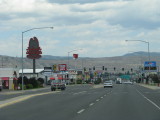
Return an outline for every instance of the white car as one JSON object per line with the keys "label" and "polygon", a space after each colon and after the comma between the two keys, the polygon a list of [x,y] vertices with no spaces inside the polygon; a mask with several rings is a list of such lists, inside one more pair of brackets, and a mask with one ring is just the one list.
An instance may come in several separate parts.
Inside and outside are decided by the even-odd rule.
{"label": "white car", "polygon": [[112,81],[105,81],[104,84],[104,88],[109,87],[113,87],[113,85]]}
{"label": "white car", "polygon": [[125,82],[122,83],[125,84],[129,84],[133,85],[133,82],[129,81],[125,81]]}

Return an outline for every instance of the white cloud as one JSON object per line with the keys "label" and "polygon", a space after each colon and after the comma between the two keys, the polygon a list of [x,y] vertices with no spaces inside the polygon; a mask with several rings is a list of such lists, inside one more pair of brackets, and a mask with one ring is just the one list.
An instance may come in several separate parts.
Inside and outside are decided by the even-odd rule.
{"label": "white cloud", "polygon": [[[25,40],[35,35],[42,39],[41,45],[44,49],[43,53],[48,54],[52,54],[51,50],[52,51],[57,51],[52,55],[65,55],[68,51],[79,48],[83,48],[80,54],[82,54],[94,57],[103,56],[109,56],[120,55],[124,54],[127,49],[135,49],[135,43],[130,45],[134,47],[127,48],[128,46],[124,41],[127,39],[142,39],[151,42],[151,48],[151,49],[156,51],[160,50],[157,43],[159,43],[160,21],[160,10],[159,6],[160,2],[159,0],[136,0],[132,1],[126,0],[104,0],[100,1],[94,0],[92,2],[81,0],[81,3],[69,1],[66,5],[65,1],[48,2],[45,0],[0,0],[0,26],[1,24],[0,32],[1,36],[0,41],[2,48],[3,53],[10,55],[14,53],[21,55],[20,50],[12,50],[12,52],[4,48],[14,48],[21,40],[21,32],[28,29],[36,27],[50,26],[54,26],[53,31],[47,30],[37,30],[28,32],[24,35]],[[7,39],[7,41],[16,41],[13,43],[5,44],[4,39]],[[25,49],[29,42],[24,42]],[[152,47],[155,43],[157,47]],[[146,49],[145,44],[142,49]],[[141,50],[141,45],[137,48]]]}

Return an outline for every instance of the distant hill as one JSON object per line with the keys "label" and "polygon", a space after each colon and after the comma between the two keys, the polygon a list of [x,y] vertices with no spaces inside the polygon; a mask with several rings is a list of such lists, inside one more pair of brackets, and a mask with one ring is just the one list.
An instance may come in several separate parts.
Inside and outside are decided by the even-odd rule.
{"label": "distant hill", "polygon": [[[148,52],[140,51],[138,52],[134,52],[125,54],[124,56],[148,56]],[[160,56],[160,52],[150,52],[150,56]]]}
{"label": "distant hill", "polygon": [[48,55],[44,55],[39,59],[46,60],[55,60],[68,59],[68,56],[56,56]]}
{"label": "distant hill", "polygon": [[[67,66],[69,61],[70,68],[84,69],[82,68],[86,67],[87,69],[92,68],[95,66],[96,70],[101,70],[104,65],[106,69],[107,67],[107,71],[114,72],[115,72],[113,68],[115,67],[117,71],[121,71],[123,67],[125,70],[129,70],[132,68],[135,70],[139,69],[139,66],[143,66],[144,61],[148,61],[148,53],[146,52],[136,52],[132,53],[129,53],[122,56],[110,57],[91,58],[83,57],[84,58],[79,58],[75,61],[70,55],[68,62],[68,56],[59,56],[43,55],[41,59],[37,59],[36,62],[36,68],[41,68],[53,66],[55,64],[67,64]],[[17,57],[3,56],[1,54],[0,59],[0,67],[4,67],[4,68],[8,67],[13,68],[18,67],[20,70],[22,67],[22,61],[21,57]],[[152,52],[150,53],[151,57],[151,61],[156,61],[158,66],[160,66],[160,53],[154,52]],[[32,68],[33,66],[33,61],[32,59],[24,58],[24,68]]]}

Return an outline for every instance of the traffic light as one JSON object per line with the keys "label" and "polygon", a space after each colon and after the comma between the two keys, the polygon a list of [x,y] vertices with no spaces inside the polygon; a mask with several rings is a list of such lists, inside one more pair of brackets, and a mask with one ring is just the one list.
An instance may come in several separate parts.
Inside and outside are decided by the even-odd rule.
{"label": "traffic light", "polygon": [[105,68],[105,71],[107,71],[107,68]]}
{"label": "traffic light", "polygon": [[86,71],[86,67],[84,67],[84,73]]}
{"label": "traffic light", "polygon": [[124,68],[122,68],[122,71],[124,71]]}
{"label": "traffic light", "polygon": [[115,66],[114,68],[114,72],[116,70]]}
{"label": "traffic light", "polygon": [[133,69],[131,67],[131,72],[133,72]]}
{"label": "traffic light", "polygon": [[102,70],[104,70],[104,66],[102,66]]}
{"label": "traffic light", "polygon": [[93,70],[95,70],[95,66],[94,65]]}

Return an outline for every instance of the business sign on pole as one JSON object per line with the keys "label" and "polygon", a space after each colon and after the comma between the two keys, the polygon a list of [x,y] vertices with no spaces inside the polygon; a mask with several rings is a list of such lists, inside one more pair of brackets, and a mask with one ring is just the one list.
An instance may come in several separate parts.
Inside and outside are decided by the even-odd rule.
{"label": "business sign on pole", "polygon": [[27,54],[27,58],[32,59],[37,59],[41,58],[42,51],[41,50],[43,49],[40,48],[38,39],[35,37],[31,38],[30,39],[29,44],[26,54]]}
{"label": "business sign on pole", "polygon": [[53,66],[53,71],[57,71],[57,65],[55,63]]}
{"label": "business sign on pole", "polygon": [[58,67],[59,67],[59,71],[66,71],[67,69],[67,65],[65,64],[59,64]]}
{"label": "business sign on pole", "polygon": [[76,59],[78,59],[78,54],[73,54],[73,58]]}
{"label": "business sign on pole", "polygon": [[157,70],[156,61],[145,61],[144,64],[144,70]]}

